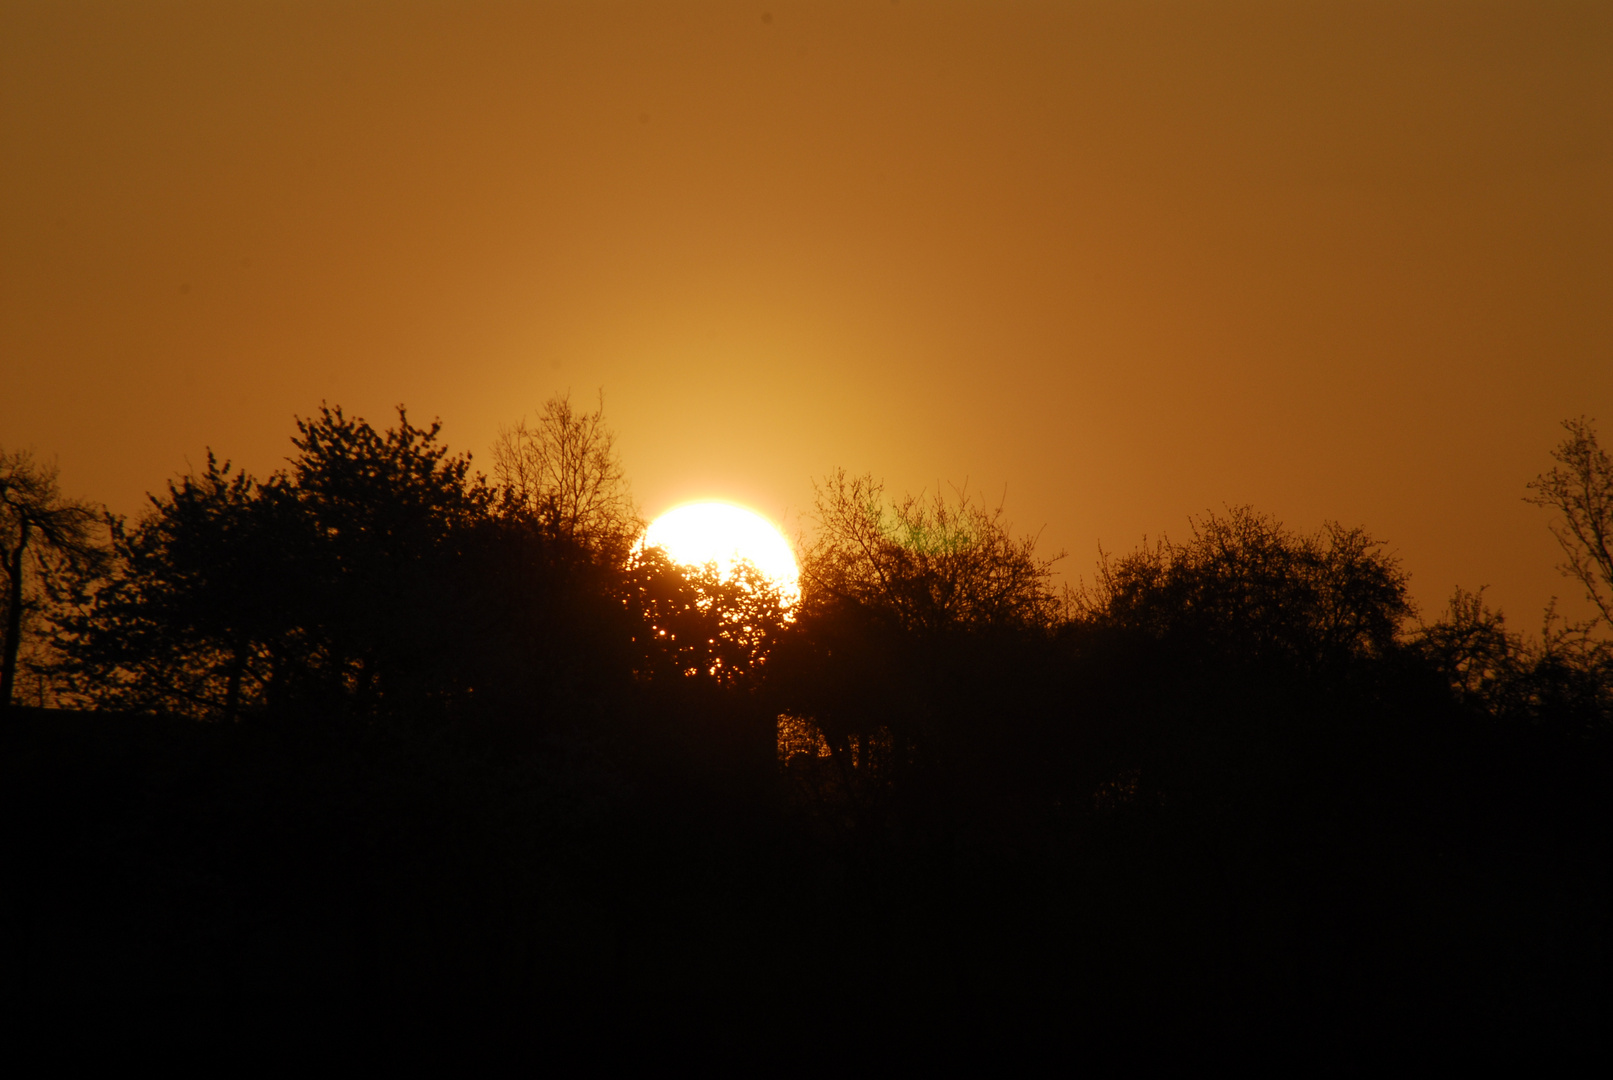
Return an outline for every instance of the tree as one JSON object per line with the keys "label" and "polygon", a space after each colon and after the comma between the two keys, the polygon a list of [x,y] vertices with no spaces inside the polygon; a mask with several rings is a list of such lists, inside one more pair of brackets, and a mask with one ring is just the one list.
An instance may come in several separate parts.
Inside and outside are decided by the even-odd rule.
{"label": "tree", "polygon": [[529,427],[524,419],[512,427],[501,430],[494,445],[494,475],[507,511],[530,519],[585,549],[606,564],[622,566],[644,526],[629,491],[612,433],[603,421],[603,403],[593,412],[575,412],[567,396],[548,399],[536,423]]}
{"label": "tree", "polygon": [[622,578],[624,602],[632,614],[637,672],[641,679],[701,678],[727,687],[751,682],[764,670],[773,647],[789,620],[788,604],[779,587],[746,561],[725,576],[714,567],[692,568],[673,564],[659,548],[636,552]]}
{"label": "tree", "polygon": [[905,630],[932,632],[945,630],[1053,626],[1062,608],[1050,585],[1053,559],[1037,556],[1035,536],[1014,537],[1000,506],[991,510],[962,491],[949,501],[940,490],[928,499],[911,496],[887,504],[881,485],[868,476],[849,478],[843,469],[816,486],[814,518],[818,531],[801,558],[803,609],[807,615],[850,604]]}
{"label": "tree", "polygon": [[1613,643],[1587,634],[1584,625],[1564,621],[1550,604],[1545,611],[1538,639],[1509,631],[1504,615],[1483,603],[1483,590],[1468,592],[1458,587],[1443,615],[1433,624],[1422,626],[1410,642],[1428,665],[1445,681],[1456,704],[1492,719],[1585,734],[1605,731],[1613,710]]}
{"label": "tree", "polygon": [[1312,674],[1339,670],[1353,662],[1381,657],[1392,651],[1403,622],[1412,615],[1407,575],[1365,530],[1329,523],[1316,535],[1298,535],[1249,507],[1241,507],[1192,522],[1192,539],[1179,544],[1164,540],[1117,559],[1103,557],[1095,584],[1077,595],[1077,607],[1089,621],[1201,648],[1240,662],[1282,663]]}
{"label": "tree", "polygon": [[411,424],[400,405],[396,425],[382,433],[365,421],[322,406],[319,417],[299,421],[291,471],[275,490],[297,528],[300,545],[292,570],[303,606],[296,623],[319,642],[318,665],[309,670],[321,696],[361,715],[418,707],[449,692],[465,641],[460,631],[466,620],[476,618],[456,580],[476,532],[488,519],[495,496],[480,476],[472,475],[470,456],[450,453],[440,440],[440,421],[422,429]]}
{"label": "tree", "polygon": [[70,621],[67,648],[80,690],[107,709],[164,711],[194,716],[236,716],[244,704],[260,702],[274,672],[286,670],[300,642],[288,624],[295,597],[285,565],[299,547],[271,484],[261,484],[208,453],[206,472],[169,482],[166,496],[150,496],[151,509],[132,530],[120,517],[110,521],[116,570],[79,617]]}
{"label": "tree", "polygon": [[1598,445],[1594,422],[1583,417],[1562,422],[1568,435],[1551,453],[1558,464],[1526,486],[1535,493],[1525,500],[1557,512],[1562,516],[1551,524],[1551,529],[1568,558],[1560,567],[1565,576],[1574,578],[1585,588],[1588,599],[1597,607],[1601,618],[1613,626],[1613,459]]}
{"label": "tree", "polygon": [[439,441],[440,424],[418,429],[399,408],[397,426],[383,432],[337,408],[322,407],[317,417],[299,421],[290,468],[260,482],[209,455],[206,473],[173,481],[136,526],[113,531],[121,570],[75,623],[70,648],[80,679],[103,705],[229,718],[245,711],[341,713],[363,717],[442,710],[467,696],[466,674],[480,616],[475,592],[465,586],[466,557],[489,518],[493,495],[462,456],[451,455]]}
{"label": "tree", "polygon": [[4,581],[4,637],[0,647],[0,710],[11,704],[27,615],[58,594],[73,578],[97,571],[104,564],[105,552],[97,534],[98,513],[87,503],[65,498],[59,491],[56,468],[37,463],[27,451],[7,453],[0,449],[0,572]]}
{"label": "tree", "polygon": [[964,775],[980,776],[984,762],[1020,736],[1021,698],[1034,693],[1035,678],[1026,678],[1063,614],[1062,599],[1051,589],[1052,559],[1037,556],[1035,536],[1015,537],[1001,507],[989,508],[964,492],[887,500],[882,485],[868,476],[851,477],[841,470],[817,485],[813,519],[817,532],[801,552],[801,595],[797,620],[784,634],[773,663],[775,696],[786,741],[814,749],[796,761],[814,798],[851,799],[846,812],[879,816],[893,811],[892,797],[930,807],[915,818],[937,823],[959,811]]}
{"label": "tree", "polygon": [[1505,699],[1520,682],[1520,672],[1527,662],[1526,647],[1521,637],[1508,629],[1504,615],[1485,604],[1482,589],[1472,593],[1457,587],[1440,619],[1420,629],[1415,639],[1417,647],[1446,681],[1458,703],[1478,705],[1492,713],[1503,712]]}

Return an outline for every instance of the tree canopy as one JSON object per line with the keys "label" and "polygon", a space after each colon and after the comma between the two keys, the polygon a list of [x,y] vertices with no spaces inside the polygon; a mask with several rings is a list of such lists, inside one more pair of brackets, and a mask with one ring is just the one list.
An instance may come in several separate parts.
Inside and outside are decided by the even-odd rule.
{"label": "tree canopy", "polygon": [[1246,506],[1193,521],[1191,538],[1178,544],[1164,539],[1123,556],[1102,558],[1093,584],[1077,595],[1077,609],[1091,622],[1210,649],[1222,657],[1257,663],[1277,662],[1320,673],[1389,655],[1413,607],[1407,592],[1408,577],[1380,542],[1363,530],[1329,523],[1313,535],[1297,534]]}
{"label": "tree canopy", "polygon": [[1594,423],[1583,417],[1562,423],[1568,435],[1551,453],[1557,465],[1527,485],[1534,494],[1528,500],[1561,515],[1550,526],[1567,558],[1561,567],[1564,574],[1578,581],[1609,627],[1613,627],[1613,460],[1598,444]]}
{"label": "tree canopy", "polygon": [[[1410,986],[1418,1025],[1431,1008],[1519,1021],[1532,1034],[1575,1007],[1599,1025],[1613,655],[1605,637],[1547,614],[1540,638],[1520,634],[1477,593],[1461,591],[1431,623],[1416,621],[1404,569],[1369,531],[1331,523],[1307,534],[1245,506],[1192,520],[1190,535],[1103,558],[1090,585],[1061,591],[1034,535],[1015,534],[1003,512],[959,491],[891,498],[874,478],[837,472],[818,485],[796,606],[759,574],[684,567],[637,543],[637,514],[603,420],[553,399],[536,425],[505,433],[491,483],[401,410],[387,428],[327,407],[298,422],[287,466],[260,480],[217,458],[166,485],[137,520],[110,519],[111,556],[96,555],[90,508],[67,501],[29,458],[0,458],[0,554],[37,630],[65,660],[51,670],[99,711],[10,709],[0,740],[0,822],[23,902],[12,906],[14,969],[36,980],[124,970],[126,985],[247,996],[285,956],[305,966],[275,985],[368,1004],[472,986],[524,1015],[659,1002],[680,1029],[739,1014],[839,1031],[852,993],[860,1013],[950,1030],[989,1017],[1129,1015],[1150,1033],[1175,1009],[1221,1027],[1283,1008],[1334,1023],[1343,1002],[1380,1009],[1385,985]],[[1584,580],[1598,588],[1594,491],[1601,460],[1583,441],[1558,452],[1562,476],[1529,489],[1568,516],[1556,525]]]}
{"label": "tree canopy", "polygon": [[1015,537],[1000,505],[992,510],[962,491],[950,500],[939,490],[928,498],[910,496],[887,502],[882,485],[869,476],[854,477],[841,470],[817,484],[813,520],[817,530],[801,555],[803,610],[808,615],[842,606],[853,605],[875,618],[910,631],[1051,626],[1060,614],[1060,601],[1050,585],[1054,559],[1038,556],[1035,536]]}
{"label": "tree canopy", "polygon": [[530,518],[610,564],[621,564],[645,526],[633,500],[614,442],[614,435],[603,419],[603,402],[592,412],[575,410],[567,396],[548,399],[535,422],[530,425],[524,419],[500,431],[493,449],[494,471],[506,511]]}
{"label": "tree canopy", "polygon": [[98,528],[100,516],[88,503],[64,497],[59,488],[57,468],[37,462],[30,452],[0,450],[0,574],[3,578],[0,612],[3,617],[3,636],[0,640],[0,711],[11,704],[28,618],[50,602],[63,600],[85,581],[99,573],[105,564],[105,551]]}
{"label": "tree canopy", "polygon": [[439,425],[417,429],[400,408],[397,426],[383,432],[336,409],[322,408],[316,417],[299,421],[290,467],[261,482],[208,454],[206,472],[172,481],[137,524],[115,523],[113,542],[121,567],[76,620],[70,648],[80,689],[108,707],[164,710],[203,716],[237,716],[242,710],[375,712],[418,707],[451,692],[450,659],[463,647],[455,638],[465,627],[453,564],[493,500],[491,491],[469,471],[469,457],[449,455],[439,442]]}

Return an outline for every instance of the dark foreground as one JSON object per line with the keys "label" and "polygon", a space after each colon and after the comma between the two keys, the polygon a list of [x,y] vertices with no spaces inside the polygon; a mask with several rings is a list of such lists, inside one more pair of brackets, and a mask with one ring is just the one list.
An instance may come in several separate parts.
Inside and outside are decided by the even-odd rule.
{"label": "dark foreground", "polygon": [[946,1052],[1047,1041],[1150,1049],[1207,1038],[1302,1044],[1324,1056],[1387,1039],[1428,1045],[1561,1047],[1604,1040],[1609,1017],[1609,872],[1603,763],[1529,733],[1466,740],[1463,756],[1401,762],[1364,783],[1344,765],[1306,778],[1280,807],[1208,818],[1162,806],[1093,805],[1025,831],[968,821],[941,840],[858,834],[802,807],[789,768],[762,772],[679,752],[676,740],[627,765],[579,744],[515,754],[475,735],[345,732],[16,709],[0,735],[4,876],[3,984],[8,1015],[169,1015],[436,1018],[457,1014],[564,1038],[604,1036],[618,1048],[670,1038],[698,1047],[799,1043],[823,1052],[908,1043]]}

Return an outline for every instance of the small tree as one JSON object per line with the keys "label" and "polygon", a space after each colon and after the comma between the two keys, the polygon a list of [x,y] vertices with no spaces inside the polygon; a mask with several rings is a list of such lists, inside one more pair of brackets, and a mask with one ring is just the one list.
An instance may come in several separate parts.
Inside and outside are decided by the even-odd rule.
{"label": "small tree", "polygon": [[1559,464],[1527,485],[1535,494],[1525,500],[1558,512],[1562,516],[1551,524],[1551,529],[1568,558],[1559,568],[1582,585],[1603,619],[1613,626],[1613,460],[1599,447],[1593,422],[1583,417],[1562,422],[1568,435],[1551,454]]}
{"label": "small tree", "polygon": [[644,525],[630,494],[612,433],[603,420],[603,403],[593,412],[574,411],[568,397],[549,398],[536,422],[529,426],[524,419],[500,432],[493,448],[494,474],[508,512],[532,518],[610,565],[622,565]]}
{"label": "small tree", "polygon": [[0,573],[4,586],[4,636],[0,646],[0,710],[11,704],[27,616],[82,575],[98,571],[107,556],[97,534],[98,513],[89,504],[61,496],[55,467],[38,464],[26,450],[8,454],[0,450]]}

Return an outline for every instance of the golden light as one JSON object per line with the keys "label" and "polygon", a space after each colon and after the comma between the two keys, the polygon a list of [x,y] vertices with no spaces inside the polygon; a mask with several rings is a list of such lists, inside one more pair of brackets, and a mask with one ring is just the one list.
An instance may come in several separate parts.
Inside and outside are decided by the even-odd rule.
{"label": "golden light", "polygon": [[659,547],[676,563],[697,568],[715,562],[719,573],[728,577],[739,562],[748,561],[779,589],[788,604],[799,597],[799,573],[791,545],[778,527],[765,517],[747,508],[715,500],[680,505],[655,518],[646,531],[641,544],[644,548]]}

